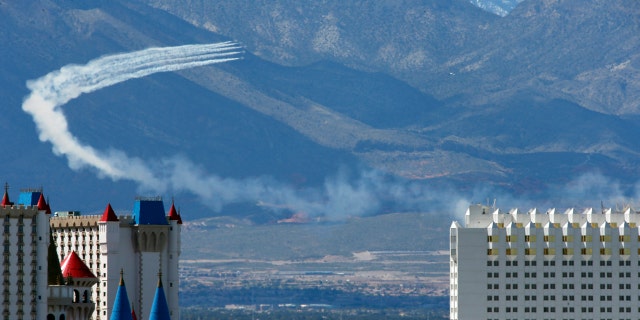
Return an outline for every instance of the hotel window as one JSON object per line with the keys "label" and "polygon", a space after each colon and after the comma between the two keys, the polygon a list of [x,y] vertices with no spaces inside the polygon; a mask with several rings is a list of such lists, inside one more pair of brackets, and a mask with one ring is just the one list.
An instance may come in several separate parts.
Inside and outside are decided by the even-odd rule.
{"label": "hotel window", "polygon": [[600,261],[600,265],[603,266],[612,266],[612,262],[610,261]]}
{"label": "hotel window", "polygon": [[590,235],[582,235],[581,238],[581,242],[592,242],[592,236]]}
{"label": "hotel window", "polygon": [[601,235],[600,238],[600,242],[611,242],[611,235]]}
{"label": "hotel window", "polygon": [[573,236],[567,235],[563,235],[562,237],[562,241],[565,242],[573,242]]}
{"label": "hotel window", "polygon": [[[562,248],[562,254],[565,255],[569,255],[573,254],[573,248]],[[562,261],[564,263],[568,261]],[[565,265],[567,264],[562,264]],[[572,260],[571,262],[573,262]]]}
{"label": "hotel window", "polygon": [[[612,253],[612,249],[610,248],[600,248],[600,254],[603,255],[611,255]],[[610,262],[609,260],[608,262]]]}

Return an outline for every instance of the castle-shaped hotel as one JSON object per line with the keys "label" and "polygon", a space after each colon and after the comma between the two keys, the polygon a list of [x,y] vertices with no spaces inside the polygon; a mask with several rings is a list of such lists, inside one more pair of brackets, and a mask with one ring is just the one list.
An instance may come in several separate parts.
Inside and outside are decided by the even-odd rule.
{"label": "castle-shaped hotel", "polygon": [[180,232],[182,220],[173,203],[166,215],[162,198],[136,198],[131,215],[117,215],[109,203],[101,215],[82,215],[78,212],[57,212],[53,215],[41,189],[22,190],[16,203],[11,202],[6,186],[0,206],[0,217],[3,222],[3,282],[1,295],[3,303],[0,309],[1,319],[45,319],[49,320],[104,319],[118,320],[123,319],[179,319],[178,291],[179,287],[178,262],[180,251]]}

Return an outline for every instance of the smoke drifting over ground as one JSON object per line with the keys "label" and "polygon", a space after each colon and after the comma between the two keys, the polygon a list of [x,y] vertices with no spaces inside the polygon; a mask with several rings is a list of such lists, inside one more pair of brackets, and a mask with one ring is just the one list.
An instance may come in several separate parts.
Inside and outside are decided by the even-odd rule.
{"label": "smoke drifting over ground", "polygon": [[275,210],[286,210],[305,213],[311,216],[325,215],[332,219],[377,213],[385,201],[401,203],[403,207],[418,210],[432,198],[425,196],[425,190],[402,183],[388,183],[380,173],[367,172],[352,177],[344,171],[326,180],[323,188],[300,190],[267,177],[240,180],[224,178],[208,173],[200,166],[183,157],[177,156],[168,157],[158,162],[153,162],[131,157],[121,150],[102,151],[81,143],[68,129],[67,119],[60,108],[67,102],[80,96],[127,80],[146,76],[154,73],[178,70],[239,59],[240,47],[230,41],[216,44],[194,45],[149,49],[128,53],[105,56],[91,61],[84,65],[67,65],[40,78],[26,82],[31,92],[25,99],[22,106],[23,110],[31,115],[38,128],[40,141],[51,142],[54,154],[67,157],[70,168],[75,169],[94,168],[100,177],[115,180],[130,180],[136,182],[142,191],[160,193],[185,191],[197,195],[204,203],[212,204],[215,211],[230,203],[245,202],[260,203]]}
{"label": "smoke drifting over ground", "polygon": [[[115,180],[131,180],[138,184],[141,192],[167,193],[188,192],[198,196],[204,203],[211,204],[215,211],[230,203],[247,202],[257,203],[274,210],[286,210],[292,212],[302,212],[310,216],[324,216],[335,221],[348,216],[375,214],[385,210],[388,204],[393,203],[391,210],[434,212],[448,218],[452,215],[462,215],[471,202],[483,202],[486,197],[497,198],[499,207],[516,206],[523,208],[535,202],[518,197],[518,199],[490,188],[477,188],[463,195],[448,187],[434,187],[427,183],[396,179],[375,171],[364,171],[353,175],[344,170],[326,179],[323,187],[317,188],[298,189],[268,177],[238,180],[220,177],[207,172],[200,166],[181,156],[171,156],[156,162],[130,157],[124,151],[114,150],[102,151],[81,143],[68,129],[67,119],[60,108],[67,102],[80,96],[130,79],[138,78],[160,72],[167,72],[239,59],[240,47],[230,41],[216,44],[194,45],[149,49],[128,53],[105,56],[91,61],[84,65],[67,65],[40,78],[26,82],[31,92],[25,99],[22,108],[34,118],[42,142],[51,142],[54,154],[67,157],[70,168],[75,170],[93,168],[100,177]],[[564,195],[571,199],[584,199],[590,195],[597,197],[597,201],[622,201],[619,196],[622,192],[616,183],[596,174],[585,176],[572,183],[570,188],[557,187],[559,199]]]}

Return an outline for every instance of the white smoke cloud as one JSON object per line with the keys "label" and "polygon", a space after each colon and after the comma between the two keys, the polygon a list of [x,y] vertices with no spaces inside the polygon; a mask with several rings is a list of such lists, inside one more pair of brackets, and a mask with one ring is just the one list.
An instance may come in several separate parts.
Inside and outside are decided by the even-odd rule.
{"label": "white smoke cloud", "polygon": [[[25,99],[22,106],[23,110],[31,115],[37,127],[41,141],[51,143],[53,152],[57,155],[66,157],[71,169],[94,168],[100,177],[115,180],[130,180],[136,182],[142,190],[160,193],[185,191],[195,195],[218,211],[226,204],[241,202],[253,202],[275,210],[287,210],[293,212],[303,212],[311,216],[323,216],[335,220],[350,216],[358,216],[379,213],[387,203],[393,203],[393,210],[432,212],[442,216],[447,221],[453,216],[461,217],[469,204],[477,200],[492,202],[492,197],[496,198],[500,207],[515,205],[522,208],[537,202],[522,196],[516,197],[489,187],[480,187],[464,194],[458,192],[453,188],[433,187],[427,182],[395,179],[373,170],[363,171],[353,176],[346,170],[339,171],[335,176],[327,178],[322,188],[297,189],[268,177],[259,177],[247,179],[229,179],[207,173],[205,169],[183,156],[171,156],[154,163],[129,156],[123,151],[117,150],[100,151],[82,143],[69,131],[67,119],[61,109],[65,103],[82,95],[131,79],[143,77],[157,72],[167,72],[239,59],[240,47],[230,41],[216,44],[194,45],[149,49],[128,53],[105,56],[91,61],[84,65],[67,65],[38,79],[27,81],[27,87],[32,91]],[[619,183],[609,180],[598,174],[590,174],[581,177],[565,186],[555,187],[557,199],[584,199],[588,196],[599,200],[620,202],[624,201]],[[640,194],[640,184],[635,194]]]}
{"label": "white smoke cloud", "polygon": [[160,48],[152,48],[135,52],[105,56],[91,61],[85,65],[67,65],[38,79],[27,81],[27,87],[32,91],[24,100],[22,107],[25,112],[31,114],[39,131],[40,141],[52,143],[54,154],[67,157],[70,167],[75,170],[88,166],[97,169],[101,176],[116,180],[125,179],[136,181],[144,188],[161,190],[167,187],[167,182],[161,179],[145,165],[142,160],[128,157],[124,152],[118,151],[100,152],[89,146],[83,145],[68,129],[68,121],[59,107],[84,93],[89,93],[131,79],[143,77],[154,73],[173,71],[216,63],[224,62],[238,59],[238,46],[230,41],[216,44],[194,45]]}
{"label": "white smoke cloud", "polygon": [[152,162],[128,156],[124,151],[116,150],[102,151],[81,143],[69,130],[67,120],[61,108],[65,103],[82,95],[131,79],[143,77],[155,73],[173,71],[238,59],[239,47],[230,41],[223,43],[147,49],[135,52],[105,56],[91,61],[84,65],[67,65],[38,79],[27,81],[27,87],[32,91],[25,99],[22,106],[23,110],[31,115],[38,128],[40,141],[51,143],[54,154],[67,158],[69,166],[76,171],[85,168],[95,169],[100,177],[115,180],[130,180],[136,182],[142,190],[163,193],[170,191],[186,191],[196,195],[205,203],[218,210],[228,203],[253,202],[275,210],[285,209],[294,212],[302,212],[314,216],[323,215],[335,220],[347,216],[358,216],[377,212],[384,201],[400,202],[408,208],[418,208],[428,199],[423,197],[424,190],[401,183],[389,183],[383,180],[383,175],[374,171],[365,172],[354,178],[344,171],[326,180],[323,188],[297,189],[268,177],[260,177],[240,180],[219,177],[208,173],[201,167],[183,156],[167,157],[158,162]]}

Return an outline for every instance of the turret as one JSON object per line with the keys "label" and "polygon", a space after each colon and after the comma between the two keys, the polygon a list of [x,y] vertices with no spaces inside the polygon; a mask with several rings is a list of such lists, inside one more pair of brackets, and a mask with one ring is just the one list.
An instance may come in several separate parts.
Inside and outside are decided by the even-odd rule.
{"label": "turret", "polygon": [[179,300],[178,290],[179,284],[179,274],[178,269],[179,261],[179,257],[181,253],[181,244],[180,240],[181,236],[181,230],[182,220],[180,215],[177,211],[172,200],[172,204],[168,216],[169,223],[168,248],[167,278],[168,286],[166,293],[168,300],[170,314],[174,319],[180,319]]}
{"label": "turret", "polygon": [[150,312],[149,320],[169,320],[171,319],[168,306],[161,279],[161,272],[158,275],[158,283],[156,291]]}
{"label": "turret", "polygon": [[[106,301],[111,301],[116,293],[118,271],[122,266],[120,251],[120,222],[109,202],[106,207],[101,218],[98,222],[100,255],[99,262],[101,265],[99,278],[101,282],[108,282],[108,287],[101,290],[107,291],[107,297]],[[101,307],[102,310],[106,310],[108,315],[111,305]]]}
{"label": "turret", "polygon": [[110,317],[110,320],[132,320],[132,313],[128,296],[124,281],[123,271],[121,269],[120,274],[120,280],[117,292]]}
{"label": "turret", "polygon": [[0,204],[2,207],[11,206],[14,204],[14,203],[9,200],[9,198],[8,191],[9,187],[8,183],[5,183],[5,191],[2,200]]}
{"label": "turret", "polygon": [[70,320],[79,320],[88,319],[95,309],[95,303],[91,296],[92,287],[98,282],[98,279],[80,258],[75,251],[71,251],[65,258],[60,265],[61,272],[66,277],[67,283],[73,290],[73,299],[67,317]]}

